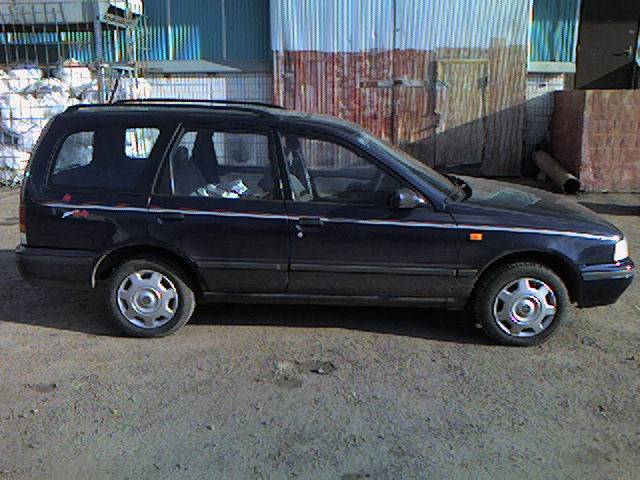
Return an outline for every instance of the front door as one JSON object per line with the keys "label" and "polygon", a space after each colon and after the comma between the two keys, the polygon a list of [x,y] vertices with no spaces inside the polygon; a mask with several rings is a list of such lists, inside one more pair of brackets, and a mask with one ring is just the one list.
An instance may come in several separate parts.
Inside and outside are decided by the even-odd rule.
{"label": "front door", "polygon": [[635,64],[635,56],[640,18],[640,2],[636,0],[583,0],[582,7],[577,63],[576,88],[581,89],[632,89]]}
{"label": "front door", "polygon": [[287,202],[287,210],[291,220],[291,260],[288,293],[316,296],[334,295],[345,296],[418,298],[443,303],[450,297],[458,251],[455,231],[437,228],[437,224],[453,222],[448,213],[435,211],[429,204],[412,210],[400,210],[390,207],[389,198],[399,189],[408,185],[355,146],[321,134],[298,134],[287,132],[282,137],[283,155],[288,173],[291,197]]}
{"label": "front door", "polygon": [[197,266],[209,292],[231,294],[240,293],[284,293],[287,279],[288,255],[288,227],[276,164],[273,160],[272,134],[269,129],[251,126],[229,128],[222,126],[195,125],[185,128],[164,164],[150,206],[149,233],[158,243],[186,257]]}

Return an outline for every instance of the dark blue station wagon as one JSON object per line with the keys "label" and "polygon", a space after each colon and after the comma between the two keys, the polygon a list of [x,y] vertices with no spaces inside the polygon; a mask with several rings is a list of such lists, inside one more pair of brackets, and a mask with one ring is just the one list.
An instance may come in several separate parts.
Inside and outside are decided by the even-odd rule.
{"label": "dark blue station wagon", "polygon": [[630,284],[635,271],[623,234],[599,216],[562,196],[488,180],[442,175],[349,122],[252,103],[149,100],[72,107],[52,120],[39,141],[28,168],[21,197],[21,244],[17,249],[17,262],[23,277],[32,283],[65,283],[92,288],[104,286],[113,318],[128,334],[154,338],[175,332],[190,319],[197,301],[288,302],[441,307],[451,309],[469,308],[491,339],[506,344],[529,345],[541,342],[556,329],[573,302],[583,308],[614,303]]}

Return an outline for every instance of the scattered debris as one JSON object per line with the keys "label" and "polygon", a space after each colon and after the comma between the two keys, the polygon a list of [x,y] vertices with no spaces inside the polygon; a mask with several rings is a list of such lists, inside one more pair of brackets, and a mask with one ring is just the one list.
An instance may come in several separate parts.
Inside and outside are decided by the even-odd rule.
{"label": "scattered debris", "polygon": [[30,384],[26,384],[25,386],[34,390],[40,393],[49,393],[59,388],[59,384],[56,382],[52,382],[54,383],[50,383]]}
{"label": "scattered debris", "polygon": [[305,363],[307,368],[306,368],[309,372],[321,375],[326,375],[332,373],[336,369],[335,365],[331,362],[327,361],[321,362],[315,361]]}

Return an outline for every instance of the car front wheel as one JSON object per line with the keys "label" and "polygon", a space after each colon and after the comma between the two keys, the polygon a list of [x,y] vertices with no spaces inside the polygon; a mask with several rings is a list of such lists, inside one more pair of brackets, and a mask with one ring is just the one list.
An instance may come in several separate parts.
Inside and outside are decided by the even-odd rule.
{"label": "car front wheel", "polygon": [[120,328],[132,335],[142,337],[162,337],[175,332],[187,323],[195,309],[195,295],[179,268],[161,259],[153,257],[142,257],[129,260],[118,267],[109,278],[108,291],[108,303],[113,317]]}
{"label": "car front wheel", "polygon": [[566,286],[557,274],[544,265],[526,262],[519,262],[499,267],[489,272],[480,282],[474,300],[474,309],[476,317],[486,334],[495,341],[502,344],[524,346],[539,344],[551,335],[563,319],[570,305],[570,301]]}

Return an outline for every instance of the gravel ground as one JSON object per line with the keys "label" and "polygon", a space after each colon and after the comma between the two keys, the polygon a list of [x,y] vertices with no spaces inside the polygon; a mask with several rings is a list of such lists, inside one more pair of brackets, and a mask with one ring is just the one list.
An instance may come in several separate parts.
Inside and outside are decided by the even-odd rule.
{"label": "gravel ground", "polygon": [[[158,340],[123,339],[113,328],[100,298],[95,294],[31,289],[17,276],[12,248],[17,244],[17,191],[0,190],[0,454],[0,478],[36,479],[159,478],[333,478],[337,479],[386,478],[588,478],[593,479],[636,478],[640,469],[640,346],[640,281],[614,306],[573,312],[565,325],[543,346],[528,349],[493,346],[459,314],[439,311],[301,306],[210,305],[198,308],[192,322],[176,335]],[[640,252],[640,195],[585,195],[578,199],[607,216],[629,235],[633,252]]]}

